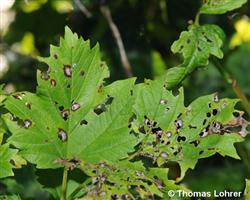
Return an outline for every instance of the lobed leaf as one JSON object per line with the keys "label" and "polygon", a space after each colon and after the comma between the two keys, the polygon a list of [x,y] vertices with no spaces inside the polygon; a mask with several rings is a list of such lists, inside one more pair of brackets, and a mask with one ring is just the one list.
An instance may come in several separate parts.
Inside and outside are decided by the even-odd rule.
{"label": "lobed leaf", "polygon": [[[249,123],[242,118],[242,113],[234,110],[234,107],[238,100],[230,99],[218,99],[217,93],[210,95],[201,97],[192,102],[188,107],[184,107],[184,98],[183,89],[179,89],[179,94],[174,95],[165,88],[164,81],[149,81],[143,85],[139,89],[134,107],[134,111],[137,117],[133,123],[137,125],[138,129],[137,131],[140,135],[141,141],[138,154],[151,159],[160,166],[165,163],[172,161],[179,163],[181,170],[181,179],[189,168],[193,169],[199,158],[204,158],[212,155],[218,153],[224,156],[228,156],[239,159],[236,151],[234,147],[234,143],[243,141],[243,137],[247,134],[246,127]],[[236,118],[233,113],[238,115]]]}
{"label": "lobed leaf", "polygon": [[221,49],[223,42],[224,38],[224,34],[221,28],[215,25],[204,25],[202,26],[192,25],[188,31],[183,31],[177,41],[175,41],[171,47],[172,53],[178,53],[183,55],[183,63],[178,66],[171,69],[167,71],[166,78],[166,83],[168,88],[172,88],[177,85],[190,73],[196,68],[201,67],[208,65],[210,55],[212,55],[219,58],[223,58],[223,53]]}
{"label": "lobed leaf", "polygon": [[90,162],[98,162],[102,160],[113,162],[119,159],[127,156],[127,152],[132,151],[136,141],[134,136],[129,133],[128,122],[132,112],[133,94],[131,96],[135,79],[130,79],[114,83],[106,87],[103,86],[104,80],[109,74],[107,67],[100,59],[100,54],[98,45],[91,49],[89,45],[89,41],[83,41],[83,38],[78,39],[77,35],[72,33],[69,28],[65,28],[65,39],[61,39],[59,47],[51,46],[51,56],[47,58],[40,58],[40,60],[48,64],[49,68],[48,72],[38,72],[38,84],[36,93],[24,92],[16,93],[6,98],[5,107],[13,114],[4,116],[6,123],[13,134],[9,141],[15,146],[20,149],[23,156],[32,163],[37,164],[37,168],[55,168],[66,166],[73,168],[83,160]]}
{"label": "lobed leaf", "polygon": [[200,13],[207,14],[222,14],[232,10],[236,9],[240,7],[248,1],[246,0],[203,0],[203,4],[201,8],[200,9]]}

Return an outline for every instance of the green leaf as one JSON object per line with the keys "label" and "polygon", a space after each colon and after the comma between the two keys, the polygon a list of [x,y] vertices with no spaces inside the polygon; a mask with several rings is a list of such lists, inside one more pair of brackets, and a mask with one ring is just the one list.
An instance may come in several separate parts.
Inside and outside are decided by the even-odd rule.
{"label": "green leaf", "polygon": [[166,70],[166,66],[164,61],[162,57],[161,58],[161,54],[157,51],[153,51],[151,52],[152,68],[152,73],[154,77],[160,76],[160,75],[164,74]]}
{"label": "green leaf", "polygon": [[203,0],[203,4],[201,8],[200,9],[200,13],[207,14],[222,14],[232,10],[236,9],[240,7],[248,1],[246,0]]}
{"label": "green leaf", "polygon": [[174,42],[171,48],[172,52],[182,54],[183,58],[183,63],[178,66],[171,69],[167,71],[165,79],[166,79],[166,87],[170,89],[177,85],[189,74],[194,70],[199,67],[203,67],[209,64],[209,57],[212,55],[219,58],[223,58],[223,53],[221,49],[223,42],[224,38],[224,34],[221,28],[215,25],[205,25],[201,26],[191,25],[188,31],[183,31],[180,36],[178,40]]}
{"label": "green leaf", "polygon": [[3,195],[5,196],[0,196],[0,200],[20,200],[22,199],[18,196],[16,195],[7,195],[9,196]]}
{"label": "green leaf", "polygon": [[133,98],[132,93],[135,79],[130,79],[116,82],[106,87],[103,86],[103,81],[109,74],[107,67],[101,60],[98,44],[91,49],[89,45],[89,41],[83,41],[83,38],[78,39],[77,35],[72,33],[69,28],[66,28],[64,39],[60,39],[60,47],[51,46],[50,52],[51,56],[47,58],[40,58],[40,60],[48,64],[49,68],[48,72],[38,72],[38,85],[36,94],[25,92],[16,93],[6,98],[5,106],[14,116],[5,115],[5,119],[6,123],[13,134],[9,141],[15,146],[21,149],[22,155],[30,162],[36,164],[38,168],[57,168],[63,165],[72,168],[83,160],[90,162],[96,162],[103,160],[113,162],[119,159],[127,156],[127,152],[132,151],[136,141],[134,136],[129,134],[128,121],[132,114],[132,110]]}
{"label": "green leaf", "polygon": [[246,180],[246,187],[244,192],[244,196],[246,200],[250,198],[250,180]]}
{"label": "green leaf", "polygon": [[10,162],[17,152],[17,150],[11,149],[9,148],[9,144],[3,144],[5,145],[0,145],[0,174],[0,178],[3,178],[9,176],[13,176],[12,168],[14,167]]}
{"label": "green leaf", "polygon": [[[165,88],[164,81],[149,81],[139,87],[134,107],[134,111],[137,117],[136,121],[132,123],[137,125],[139,131],[142,139],[138,154],[150,158],[160,166],[165,163],[172,161],[179,163],[181,170],[181,179],[189,168],[193,169],[199,158],[204,158],[212,155],[218,153],[224,156],[228,156],[239,159],[234,147],[234,143],[243,141],[242,137],[247,134],[245,129],[248,122],[244,121],[241,113],[237,118],[233,114],[235,112],[234,107],[238,100],[232,99],[218,99],[217,94],[208,95],[199,98],[194,101],[187,107],[184,106],[184,98],[183,89],[179,89],[179,94],[173,94]],[[237,130],[236,127],[241,128],[241,130]]]}

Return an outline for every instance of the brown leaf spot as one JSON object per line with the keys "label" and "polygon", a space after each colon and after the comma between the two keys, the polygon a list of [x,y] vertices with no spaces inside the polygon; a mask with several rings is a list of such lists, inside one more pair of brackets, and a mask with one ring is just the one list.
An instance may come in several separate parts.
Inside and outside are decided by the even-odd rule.
{"label": "brown leaf spot", "polygon": [[62,129],[60,127],[58,130],[58,135],[59,139],[63,142],[66,142],[68,139],[68,134],[66,133],[67,132]]}
{"label": "brown leaf spot", "polygon": [[57,83],[56,84],[56,80],[52,79],[51,79],[50,83],[52,87],[55,87]]}
{"label": "brown leaf spot", "polygon": [[65,76],[67,77],[71,77],[72,75],[72,69],[70,65],[64,65],[64,68],[63,68]]}
{"label": "brown leaf spot", "polygon": [[79,104],[75,102],[74,102],[71,107],[71,110],[74,111],[78,110],[80,108],[80,104]]}
{"label": "brown leaf spot", "polygon": [[67,120],[70,113],[69,109],[66,109],[61,111],[61,115],[64,120]]}
{"label": "brown leaf spot", "polygon": [[23,127],[27,129],[32,125],[32,121],[28,119],[27,119],[23,121],[25,122],[24,123]]}

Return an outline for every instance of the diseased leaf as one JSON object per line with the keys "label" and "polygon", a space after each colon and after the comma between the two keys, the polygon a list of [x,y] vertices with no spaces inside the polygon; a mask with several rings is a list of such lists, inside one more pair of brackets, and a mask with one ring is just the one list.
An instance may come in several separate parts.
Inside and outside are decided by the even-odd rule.
{"label": "diseased leaf", "polygon": [[109,165],[103,162],[96,165],[86,164],[85,163],[82,167],[83,170],[90,178],[83,187],[82,191],[86,194],[83,199],[100,199],[104,200],[117,199],[140,199],[163,198],[165,193],[166,193],[170,190],[179,190],[177,189],[188,190],[183,187],[175,184],[174,181],[168,180],[168,169],[160,168],[152,168],[146,169],[141,161],[135,162],[121,161],[114,165]]}
{"label": "diseased leaf", "polygon": [[36,94],[25,92],[16,93],[6,98],[5,106],[13,115],[5,115],[5,120],[10,130],[13,134],[9,141],[15,146],[21,149],[22,155],[30,162],[36,164],[38,168],[55,168],[66,166],[72,169],[83,160],[90,162],[97,162],[104,160],[112,162],[127,156],[128,152],[132,151],[136,141],[134,136],[129,134],[128,121],[132,114],[133,95],[130,94],[133,89],[135,79],[130,79],[116,82],[106,87],[103,86],[105,78],[109,76],[108,70],[105,64],[101,61],[99,49],[98,45],[91,49],[89,45],[89,41],[83,41],[83,38],[78,39],[77,35],[72,33],[68,27],[65,31],[65,38],[61,39],[59,47],[51,46],[51,56],[47,58],[40,58],[40,60],[48,64],[49,68],[48,72],[38,72],[38,85]]}
{"label": "diseased leaf", "polygon": [[209,59],[211,55],[221,58],[223,57],[223,53],[221,49],[223,42],[224,38],[224,34],[221,28],[215,25],[202,25],[204,26],[191,25],[188,31],[183,31],[180,36],[178,40],[173,43],[171,49],[173,53],[179,53],[183,55],[183,63],[178,66],[171,69],[167,71],[166,76],[166,87],[170,89],[177,85],[189,74],[196,68],[201,67],[208,65]]}
{"label": "diseased leaf", "polygon": [[203,0],[203,4],[201,8],[200,9],[200,13],[207,14],[222,14],[232,10],[236,9],[240,7],[248,1],[246,0]]}
{"label": "diseased leaf", "polygon": [[234,147],[234,143],[243,141],[242,136],[246,135],[245,131],[243,135],[241,130],[246,128],[240,121],[239,116],[237,118],[232,114],[235,112],[234,107],[238,100],[230,99],[218,99],[218,94],[214,94],[201,97],[192,102],[188,107],[184,107],[184,96],[182,88],[179,90],[179,94],[174,95],[165,88],[164,81],[148,81],[139,88],[136,100],[134,107],[134,111],[137,117],[133,123],[137,125],[142,139],[138,154],[152,159],[152,162],[156,163],[160,166],[165,163],[172,161],[179,163],[181,170],[181,179],[189,168],[193,169],[199,158],[204,158],[212,155],[218,153],[224,156],[228,156],[239,159],[236,151]]}

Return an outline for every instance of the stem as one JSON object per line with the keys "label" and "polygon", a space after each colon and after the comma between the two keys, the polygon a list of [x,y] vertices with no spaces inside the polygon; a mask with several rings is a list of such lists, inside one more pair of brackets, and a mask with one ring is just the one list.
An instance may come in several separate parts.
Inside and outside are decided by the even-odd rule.
{"label": "stem", "polygon": [[227,84],[229,84],[232,88],[232,89],[238,98],[240,99],[248,114],[250,114],[250,103],[245,94],[237,83],[236,79],[227,71],[217,59],[213,59],[213,61],[216,67],[222,75],[224,78]]}
{"label": "stem", "polygon": [[198,26],[199,26],[200,13],[198,12],[196,15],[194,24]]}
{"label": "stem", "polygon": [[62,186],[61,191],[61,195],[60,200],[66,200],[66,196],[67,186],[67,182],[68,172],[68,168],[66,167],[64,167],[63,175]]}
{"label": "stem", "polygon": [[87,18],[91,18],[92,16],[91,12],[88,10],[80,0],[74,0],[75,3],[80,10]]}
{"label": "stem", "polygon": [[127,76],[127,77],[131,77],[133,76],[131,66],[129,61],[127,57],[127,56],[123,42],[120,32],[117,26],[113,20],[109,7],[105,6],[101,6],[100,8],[101,12],[102,13],[104,17],[107,21],[116,43],[119,51],[122,65]]}

